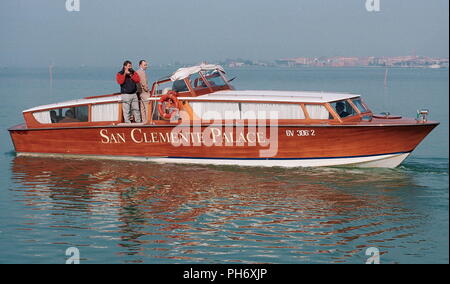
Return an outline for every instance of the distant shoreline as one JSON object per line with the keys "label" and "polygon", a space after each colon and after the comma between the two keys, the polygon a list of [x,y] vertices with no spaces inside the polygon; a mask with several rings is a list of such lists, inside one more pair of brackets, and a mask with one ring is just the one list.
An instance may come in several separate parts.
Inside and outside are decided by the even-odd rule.
{"label": "distant shoreline", "polygon": [[[280,66],[274,65],[268,66],[248,65],[243,66],[235,67],[224,66],[225,68],[230,70],[249,69],[272,69],[276,68],[285,69],[353,69],[357,68],[366,69],[419,69],[442,70],[447,70],[450,68],[447,66],[442,66],[438,68],[434,68],[427,66]],[[59,66],[55,65],[52,69],[54,70],[61,69],[111,69],[115,70],[118,69],[117,66]],[[34,66],[30,67],[20,66],[0,66],[0,70],[22,70],[26,69],[31,71],[44,69],[48,70],[48,66]],[[150,66],[150,71],[152,68],[157,69],[171,69],[175,70],[182,67],[193,66],[194,64],[189,65],[164,65]]]}

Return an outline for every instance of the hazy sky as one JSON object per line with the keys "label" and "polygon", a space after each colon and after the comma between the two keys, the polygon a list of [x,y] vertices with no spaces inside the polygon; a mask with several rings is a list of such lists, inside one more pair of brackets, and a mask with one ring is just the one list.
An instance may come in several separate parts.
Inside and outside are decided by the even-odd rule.
{"label": "hazy sky", "polygon": [[112,66],[120,64],[125,59],[137,60],[144,57],[159,65],[177,61],[195,63],[205,60],[211,62],[229,58],[242,58],[266,60],[303,56],[323,56],[348,55],[363,56],[404,55],[411,54],[448,57],[449,41],[449,0],[380,0],[381,12],[368,12],[364,0],[216,0],[81,0],[80,12],[67,12],[64,0],[7,0],[0,4],[0,66],[46,66],[53,62],[58,66]]}

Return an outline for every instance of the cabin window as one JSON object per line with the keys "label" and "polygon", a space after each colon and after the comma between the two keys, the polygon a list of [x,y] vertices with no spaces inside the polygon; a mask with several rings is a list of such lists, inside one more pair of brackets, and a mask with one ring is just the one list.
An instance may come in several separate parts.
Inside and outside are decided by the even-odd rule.
{"label": "cabin window", "polygon": [[217,86],[221,87],[222,86],[226,86],[226,84],[221,75],[220,75],[218,70],[212,70],[203,73],[205,77],[208,81],[211,86],[213,87]]}
{"label": "cabin window", "polygon": [[329,111],[328,111],[324,105],[312,104],[306,104],[305,106],[311,120],[312,119],[321,119],[319,120],[325,119],[329,119],[330,117]]}
{"label": "cabin window", "polygon": [[241,119],[268,119],[272,118],[285,119],[306,119],[302,109],[300,105],[296,104],[282,104],[260,103],[241,103]]}
{"label": "cabin window", "polygon": [[196,73],[194,74],[193,74],[189,77],[191,86],[196,90],[198,90],[202,89],[207,88],[207,86],[202,77],[197,73]]}
{"label": "cabin window", "polygon": [[156,85],[155,95],[156,94],[158,95],[167,94],[169,90],[172,90],[173,84],[173,82],[171,81],[169,81]]}
{"label": "cabin window", "polygon": [[41,124],[61,123],[78,122],[87,122],[89,117],[88,114],[88,106],[78,106],[80,107],[65,108],[61,108],[44,111],[38,112],[33,113],[34,118]]}
{"label": "cabin window", "polygon": [[193,111],[201,120],[220,120],[224,119],[227,120],[250,119],[305,119],[305,116],[300,105],[296,104],[281,104],[259,103],[241,103],[219,102],[195,102],[190,102]]}
{"label": "cabin window", "polygon": [[189,91],[188,87],[185,82],[183,78],[182,80],[177,80],[173,82],[172,86],[172,90],[174,90],[176,92],[185,92]]}
{"label": "cabin window", "polygon": [[80,107],[64,108],[54,109],[49,111],[50,113],[51,123],[69,123],[84,122],[88,122],[88,106],[78,106]]}
{"label": "cabin window", "polygon": [[50,115],[50,111],[43,111],[41,112],[37,112],[33,113],[34,118],[40,123],[43,124],[48,124],[52,123],[52,121]]}
{"label": "cabin window", "polygon": [[108,104],[98,104],[92,105],[91,110],[92,110],[91,117],[92,122],[112,121],[116,121],[118,120],[119,112],[119,104],[117,103],[110,103]]}
{"label": "cabin window", "polygon": [[340,101],[331,103],[331,105],[339,116],[342,118],[343,118],[355,115],[357,114],[356,110],[353,109],[353,108],[347,100],[344,100]]}
{"label": "cabin window", "polygon": [[357,99],[352,99],[353,104],[356,106],[361,113],[367,112],[367,110],[364,105],[363,106],[361,99],[359,98],[355,98]]}
{"label": "cabin window", "polygon": [[193,111],[200,119],[205,120],[224,120],[240,119],[240,114],[239,103],[217,102],[190,102],[190,107],[191,105]]}

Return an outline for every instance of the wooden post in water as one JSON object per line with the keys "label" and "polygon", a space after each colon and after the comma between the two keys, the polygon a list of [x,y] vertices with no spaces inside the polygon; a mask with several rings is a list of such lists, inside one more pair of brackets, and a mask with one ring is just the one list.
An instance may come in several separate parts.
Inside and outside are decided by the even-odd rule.
{"label": "wooden post in water", "polygon": [[54,86],[53,85],[53,66],[54,66],[52,62],[49,66],[49,73],[50,87]]}
{"label": "wooden post in water", "polygon": [[50,94],[52,97],[53,87],[53,68],[54,66],[53,61],[49,66],[49,80]]}
{"label": "wooden post in water", "polygon": [[388,81],[387,83],[388,77],[388,68],[385,69],[384,82],[384,86],[383,90],[384,98],[384,109],[386,113],[389,112],[391,105],[390,107],[390,102],[388,94]]}
{"label": "wooden post in water", "polygon": [[385,69],[384,84],[385,89],[387,86],[387,80],[388,72],[388,68]]}

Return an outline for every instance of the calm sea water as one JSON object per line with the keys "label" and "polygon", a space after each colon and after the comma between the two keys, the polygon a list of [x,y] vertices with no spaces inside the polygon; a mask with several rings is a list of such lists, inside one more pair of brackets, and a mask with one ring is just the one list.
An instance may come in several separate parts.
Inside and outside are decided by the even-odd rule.
{"label": "calm sea water", "polygon": [[[377,68],[326,69],[321,68],[288,69],[278,68],[229,70],[229,77],[238,76],[233,82],[238,89],[269,89],[335,91],[361,93],[372,110],[414,117],[418,108],[429,108],[431,119],[442,122],[399,168],[390,169],[316,168],[296,169],[166,165],[143,163],[16,157],[7,131],[8,127],[22,122],[21,111],[32,106],[118,91],[114,81],[115,68],[55,68],[52,83],[46,69],[5,69],[0,69],[0,94],[2,98],[0,109],[0,155],[0,263],[66,263],[66,248],[75,247],[79,249],[82,263],[364,263],[368,257],[364,254],[368,247],[377,247],[381,253],[381,263],[449,263],[448,147],[449,143],[448,69],[390,69],[388,73],[388,88],[383,87],[385,70]],[[153,80],[167,74],[173,70],[158,69],[148,72]]]}

